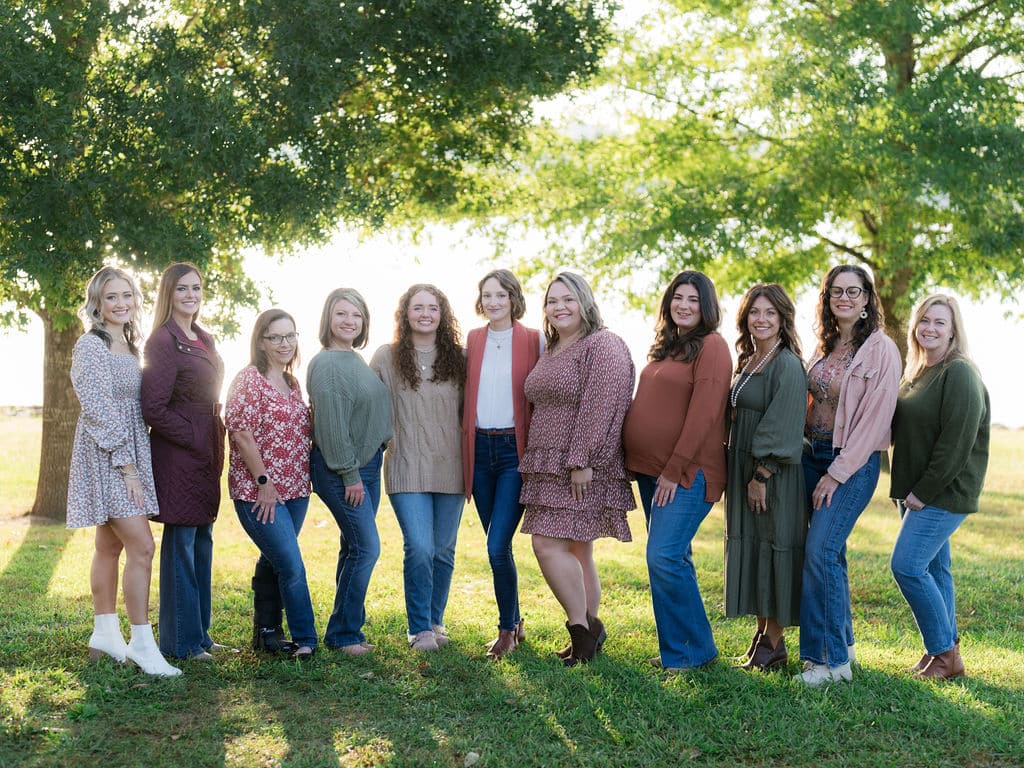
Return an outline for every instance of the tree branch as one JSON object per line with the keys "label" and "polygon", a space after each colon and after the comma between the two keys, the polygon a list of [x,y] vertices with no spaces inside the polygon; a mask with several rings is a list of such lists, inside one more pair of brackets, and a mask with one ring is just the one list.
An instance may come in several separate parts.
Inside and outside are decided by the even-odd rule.
{"label": "tree branch", "polygon": [[867,257],[863,252],[851,247],[833,240],[823,235],[818,234],[818,237],[824,242],[838,250],[839,250],[862,261],[867,261]]}
{"label": "tree branch", "polygon": [[872,215],[869,211],[863,209],[860,211],[862,223],[874,237],[878,235],[878,228],[877,223]]}
{"label": "tree branch", "polygon": [[960,26],[973,17],[980,14],[992,6],[996,4],[998,0],[987,0],[987,1],[966,10],[958,17],[952,20],[951,26]]}
{"label": "tree branch", "polygon": [[972,37],[963,47],[956,51],[951,59],[943,68],[944,71],[949,70],[955,67],[965,58],[976,50],[982,47],[981,36],[980,32]]}
{"label": "tree branch", "polygon": [[[624,85],[625,90],[648,96],[657,100],[671,104],[698,118],[706,117],[697,110],[685,103],[677,99],[673,99],[639,86]],[[785,143],[784,139],[763,134],[753,127],[736,118],[731,118],[726,121],[734,126],[742,129],[751,135],[760,140],[775,144]],[[721,118],[721,112],[716,112],[711,115],[712,118]]]}

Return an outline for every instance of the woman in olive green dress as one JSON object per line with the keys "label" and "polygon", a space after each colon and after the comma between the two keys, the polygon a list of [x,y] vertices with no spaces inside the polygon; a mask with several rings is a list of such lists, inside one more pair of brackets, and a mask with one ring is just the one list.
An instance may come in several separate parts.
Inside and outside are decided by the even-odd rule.
{"label": "woman in olive green dress", "polygon": [[783,667],[789,662],[784,639],[784,627],[798,625],[804,545],[810,516],[801,462],[807,386],[798,337],[794,329],[795,308],[782,287],[770,284],[753,286],[744,297],[737,318],[739,356],[730,396],[732,418],[728,448],[728,479],[726,497],[725,591],[727,616],[756,615],[756,632],[742,664],[743,668],[766,670]]}

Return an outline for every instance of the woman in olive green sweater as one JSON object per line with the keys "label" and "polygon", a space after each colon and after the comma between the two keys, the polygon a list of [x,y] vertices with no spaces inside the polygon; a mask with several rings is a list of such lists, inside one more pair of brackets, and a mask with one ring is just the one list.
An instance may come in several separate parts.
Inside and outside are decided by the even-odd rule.
{"label": "woman in olive green sweater", "polygon": [[924,299],[914,312],[908,335],[908,362],[893,421],[893,452],[890,496],[897,501],[903,520],[890,563],[895,578],[915,617],[926,651],[913,670],[918,677],[943,679],[961,677],[964,671],[955,616],[955,598],[951,571],[950,538],[969,513],[977,512],[987,466],[990,423],[989,396],[977,370],[967,357],[967,345],[958,304],[952,297],[936,294]]}

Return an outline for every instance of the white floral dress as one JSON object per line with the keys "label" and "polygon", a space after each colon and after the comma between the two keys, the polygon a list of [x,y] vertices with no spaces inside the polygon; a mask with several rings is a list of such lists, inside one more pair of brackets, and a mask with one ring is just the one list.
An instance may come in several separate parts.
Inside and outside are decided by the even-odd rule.
{"label": "white floral dress", "polygon": [[[100,337],[87,332],[76,342],[72,356],[71,381],[82,407],[73,444],[68,489],[67,528],[80,528],[105,524],[109,518],[124,518],[142,515],[156,516],[158,509],[152,473],[149,435],[142,417],[139,399],[141,372],[138,358],[132,354],[113,354]],[[142,509],[136,507],[128,498],[124,479],[115,467],[133,464],[139,472],[144,498]]]}

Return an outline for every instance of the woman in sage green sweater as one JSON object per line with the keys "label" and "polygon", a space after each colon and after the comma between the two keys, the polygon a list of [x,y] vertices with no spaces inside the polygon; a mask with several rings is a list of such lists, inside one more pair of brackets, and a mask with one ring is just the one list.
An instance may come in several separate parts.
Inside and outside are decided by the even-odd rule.
{"label": "woman in sage green sweater", "polygon": [[372,572],[381,551],[375,516],[380,502],[380,472],[383,447],[391,437],[391,414],[388,390],[355,350],[365,346],[369,332],[369,314],[365,301],[357,291],[340,287],[327,296],[322,313],[319,336],[323,349],[312,359],[307,374],[307,387],[313,412],[313,445],[310,460],[312,487],[332,513],[341,531],[334,604],[323,643],[350,655],[363,655],[373,650],[363,633],[365,597]]}
{"label": "woman in sage green sweater", "polygon": [[953,297],[937,294],[924,299],[914,312],[908,335],[908,359],[893,422],[893,452],[890,496],[896,500],[903,520],[890,563],[895,578],[915,617],[926,651],[913,670],[917,677],[943,679],[961,677],[964,671],[955,616],[955,597],[951,572],[950,537],[969,514],[977,511],[987,466],[990,423],[989,396],[977,370],[967,357],[967,344],[958,304]]}

